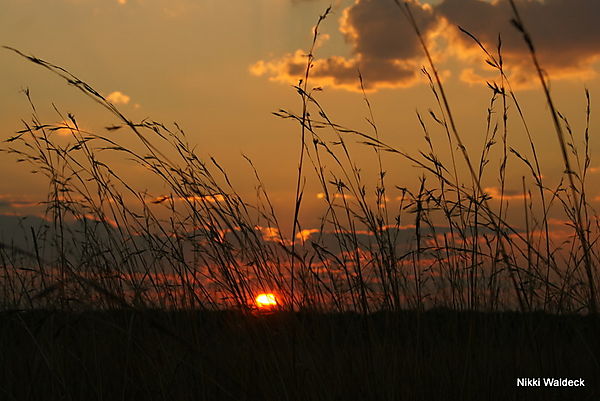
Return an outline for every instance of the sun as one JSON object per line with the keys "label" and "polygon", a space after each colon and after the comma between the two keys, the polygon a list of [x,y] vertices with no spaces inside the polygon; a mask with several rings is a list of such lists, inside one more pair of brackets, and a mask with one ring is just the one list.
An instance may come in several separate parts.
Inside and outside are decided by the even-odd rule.
{"label": "sun", "polygon": [[272,293],[260,293],[255,299],[255,303],[258,308],[263,310],[268,309],[272,309],[278,305],[277,299],[275,295]]}

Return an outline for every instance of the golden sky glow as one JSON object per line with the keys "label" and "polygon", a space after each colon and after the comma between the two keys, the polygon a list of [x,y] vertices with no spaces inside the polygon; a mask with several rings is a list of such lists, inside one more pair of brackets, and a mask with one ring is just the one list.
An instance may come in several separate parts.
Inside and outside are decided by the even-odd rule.
{"label": "golden sky glow", "polygon": [[[270,114],[281,108],[298,112],[302,104],[292,86],[304,72],[306,50],[311,44],[311,29],[330,0],[49,0],[4,0],[0,17],[0,42],[61,66],[89,82],[134,122],[147,118],[167,123],[178,121],[201,157],[215,156],[242,194],[253,196],[256,192],[252,172],[242,155],[252,158],[277,211],[286,217],[292,213],[299,145],[299,127]],[[334,120],[342,125],[372,133],[356,72],[360,68],[382,141],[412,154],[428,150],[415,111],[422,113],[431,129],[431,140],[440,148],[446,145],[444,131],[430,118],[429,110],[439,111],[420,68],[426,63],[415,36],[391,0],[344,0],[334,2],[333,13],[322,25],[311,84],[325,89],[317,96]],[[512,27],[506,1],[454,0],[423,2],[411,0],[412,8],[439,65],[465,146],[477,155],[483,146],[490,92],[485,82],[498,80],[498,75],[486,65],[483,53],[468,37],[458,31],[456,24],[476,34],[489,49],[495,49],[499,32],[503,38],[504,61],[528,121],[548,185],[561,173],[560,155],[545,104],[522,42]],[[600,14],[600,2],[590,0],[522,1],[523,17],[529,24],[560,111],[568,118],[579,145],[585,122],[585,86],[591,91],[593,117],[599,86],[600,31],[594,19]],[[112,116],[45,71],[5,50],[0,51],[0,128],[3,138],[11,137],[31,115],[23,90],[28,87],[41,117],[48,121],[64,121],[54,110],[52,104],[65,116],[72,112],[87,129],[100,131],[114,123]],[[17,165],[13,156],[1,153],[0,168],[13,178],[0,183],[0,213],[36,213],[36,202],[43,199],[48,186],[43,178],[31,175],[26,165]],[[398,203],[399,193],[393,186],[416,187],[420,176],[410,163],[387,153],[382,159],[390,185],[389,201]],[[312,236],[325,200],[309,169],[302,215],[307,219],[298,239]],[[511,154],[507,168],[506,200],[523,202],[523,165]],[[165,189],[123,159],[108,160],[131,175],[157,199],[166,196]],[[376,183],[376,160],[372,149],[356,144],[351,148],[367,182]],[[529,149],[522,126],[513,113],[508,130],[513,148],[528,156]],[[496,146],[483,185],[494,199],[498,194],[497,171],[501,154]],[[591,117],[592,162],[588,181],[597,183],[600,161],[595,139],[598,124]],[[280,233],[266,226],[262,234],[275,238]],[[353,199],[335,193],[335,202]],[[599,199],[600,192],[592,192],[589,199]],[[124,137],[125,143],[135,144],[135,138]],[[290,217],[281,224],[287,231]],[[217,194],[207,202],[220,201]],[[127,135],[119,130],[109,135]]]}

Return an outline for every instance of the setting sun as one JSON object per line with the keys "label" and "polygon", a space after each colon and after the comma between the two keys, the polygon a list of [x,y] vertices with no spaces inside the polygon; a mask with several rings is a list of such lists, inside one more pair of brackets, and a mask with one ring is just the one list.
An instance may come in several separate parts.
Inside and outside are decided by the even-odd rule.
{"label": "setting sun", "polygon": [[277,299],[276,298],[274,294],[270,293],[260,293],[255,299],[256,306],[260,309],[269,309],[273,308],[278,305]]}

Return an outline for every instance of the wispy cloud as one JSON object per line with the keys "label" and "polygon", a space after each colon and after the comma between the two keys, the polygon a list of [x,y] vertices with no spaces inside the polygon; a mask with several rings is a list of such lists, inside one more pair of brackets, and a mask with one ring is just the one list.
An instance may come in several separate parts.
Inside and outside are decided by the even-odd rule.
{"label": "wispy cloud", "polygon": [[207,202],[211,203],[224,202],[225,200],[225,196],[221,194],[216,194],[212,195],[208,195],[200,196],[199,195],[183,197],[173,197],[170,195],[162,195],[154,198],[150,200],[150,203],[155,204],[159,204],[165,202],[170,202],[174,201],[183,202],[188,202],[192,203],[197,202]]}
{"label": "wispy cloud", "polygon": [[8,194],[0,194],[0,209],[10,209],[35,208],[40,206],[40,202],[26,199]]}
{"label": "wispy cloud", "polygon": [[484,192],[488,195],[494,200],[500,200],[502,196],[504,200],[521,200],[525,199],[525,195],[521,192],[514,190],[509,189],[505,189],[503,195],[500,188],[496,187],[484,187]]}

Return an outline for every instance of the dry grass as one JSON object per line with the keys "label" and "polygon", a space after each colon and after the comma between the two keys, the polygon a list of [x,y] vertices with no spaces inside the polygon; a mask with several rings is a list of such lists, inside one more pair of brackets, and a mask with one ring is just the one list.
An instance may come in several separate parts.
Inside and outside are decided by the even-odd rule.
{"label": "dry grass", "polygon": [[[477,399],[491,387],[505,388],[483,399],[514,397],[514,378],[531,375],[586,374],[598,370],[598,348],[591,345],[590,334],[597,330],[598,219],[586,196],[586,179],[590,166],[589,130],[590,98],[587,92],[586,128],[582,138],[576,138],[567,119],[557,110],[525,25],[514,6],[514,23],[528,45],[555,127],[566,171],[555,188],[547,187],[526,117],[503,64],[501,41],[493,52],[465,30],[498,73],[498,82],[491,82],[485,137],[480,153],[468,151],[457,128],[449,98],[408,5],[395,0],[417,33],[430,65],[424,69],[436,107],[426,115],[418,114],[427,150],[415,156],[382,142],[368,97],[363,90],[371,132],[360,132],[332,121],[309,82],[319,26],[329,14],[329,9],[318,19],[304,77],[295,88],[301,100],[302,113],[280,110],[273,114],[298,124],[301,144],[296,181],[292,235],[284,235],[265,187],[251,161],[247,160],[256,177],[257,199],[244,199],[216,159],[201,160],[179,126],[167,126],[152,120],[133,122],[93,88],[63,68],[13,49],[8,50],[46,69],[97,102],[118,120],[103,133],[82,131],[74,115],[56,111],[64,123],[55,125],[42,122],[27,90],[33,116],[15,136],[6,140],[3,149],[48,178],[47,224],[24,230],[27,247],[7,243],[1,247],[0,306],[4,311],[31,311],[3,314],[6,349],[28,349],[28,361],[12,373],[4,369],[2,391],[12,399],[39,399],[39,394],[58,394],[53,399],[142,399],[257,399],[334,399],[377,395],[376,399],[434,399],[452,393],[451,399]],[[308,169],[315,172],[325,204],[319,229],[306,242],[302,238],[302,201]],[[168,195],[153,198],[105,161],[116,154],[144,168],[168,188]],[[506,189],[506,169],[511,162],[529,173],[521,179],[523,221],[510,221]],[[420,186],[410,189],[385,177],[388,155],[411,161],[420,177]],[[283,311],[267,316],[253,316],[252,298],[259,292],[274,292],[280,297]],[[351,150],[357,143],[372,149],[377,156],[377,178],[364,178]],[[514,118],[528,136],[529,150],[513,149],[507,125]],[[552,237],[550,215],[566,214],[572,233],[557,240]],[[500,182],[499,203],[492,203],[482,185],[494,177]],[[476,379],[488,359],[498,361],[500,367]],[[135,136],[139,145],[126,147],[118,140],[127,132]],[[534,311],[556,314],[589,313],[593,318],[566,316],[563,320]],[[400,194],[400,207],[393,207],[387,196],[395,190]],[[513,343],[504,346],[513,326],[522,330]],[[485,167],[498,158],[501,166],[497,177]],[[572,354],[586,356],[585,364],[575,369]],[[447,143],[440,145],[431,135],[440,131]],[[71,141],[56,141],[57,134],[68,132]],[[438,393],[426,389],[433,382],[439,384]],[[320,385],[332,388],[331,394],[322,394]],[[542,399],[564,399],[557,392]],[[525,313],[521,315],[500,313],[509,309]],[[422,311],[445,307],[445,313]],[[518,350],[529,352],[519,361]],[[574,341],[561,349],[560,341]],[[113,359],[107,354],[119,348]]]}
{"label": "dry grass", "polygon": [[[8,139],[4,149],[48,177],[47,232],[32,232],[33,246],[19,254],[30,281],[19,288],[29,296],[16,293],[4,300],[6,307],[50,306],[43,302],[77,302],[98,307],[118,305],[205,308],[236,306],[245,309],[257,291],[276,291],[288,309],[313,309],[369,311],[443,306],[455,309],[484,310],[512,309],[595,313],[598,254],[594,246],[599,232],[590,222],[598,220],[586,197],[585,180],[590,166],[589,143],[589,93],[583,153],[578,148],[568,120],[556,110],[532,43],[515,8],[514,22],[530,48],[555,125],[566,170],[557,188],[547,188],[527,120],[503,65],[501,41],[494,54],[465,29],[498,73],[498,82],[488,83],[491,92],[485,137],[480,154],[467,151],[456,125],[446,91],[408,5],[397,2],[418,35],[430,66],[423,69],[438,107],[427,116],[418,114],[428,149],[415,156],[382,143],[368,98],[363,91],[371,134],[347,128],[332,121],[316,96],[320,89],[309,86],[319,26],[329,13],[329,9],[318,19],[304,77],[296,87],[303,111],[299,114],[280,109],[275,115],[299,123],[301,142],[291,236],[283,234],[265,187],[255,169],[259,199],[249,201],[237,193],[227,174],[215,160],[201,160],[179,126],[168,127],[156,121],[133,122],[90,86],[62,68],[11,48],[15,53],[51,71],[108,110],[118,121],[103,134],[82,131],[73,115],[57,112],[64,124],[54,125],[41,122],[31,99],[33,117],[16,136]],[[305,242],[301,237],[301,209],[308,163],[317,176],[325,203],[320,229]],[[107,153],[115,153],[140,165],[168,188],[168,195],[153,199],[105,161]],[[507,163],[520,163],[531,176],[522,178],[524,221],[509,221],[505,196]],[[411,161],[422,175],[420,188],[413,189],[388,183],[382,157],[386,152]],[[357,142],[373,149],[378,161],[376,180],[363,177],[350,149]],[[530,151],[512,148],[508,134],[509,108],[514,108],[529,139]],[[554,244],[548,217],[562,213],[567,216],[574,235]],[[481,183],[494,177],[485,167],[500,156],[498,205],[491,202]],[[138,147],[125,147],[113,132],[128,129],[139,141]],[[441,130],[446,135],[448,152],[440,152],[430,133]],[[392,210],[387,196],[395,190],[401,193],[400,209]],[[18,280],[17,264],[8,262],[9,280]],[[66,295],[67,290],[88,293],[88,300]],[[55,140],[58,132],[71,134],[68,144]],[[457,172],[467,166],[467,178]]]}

